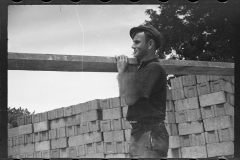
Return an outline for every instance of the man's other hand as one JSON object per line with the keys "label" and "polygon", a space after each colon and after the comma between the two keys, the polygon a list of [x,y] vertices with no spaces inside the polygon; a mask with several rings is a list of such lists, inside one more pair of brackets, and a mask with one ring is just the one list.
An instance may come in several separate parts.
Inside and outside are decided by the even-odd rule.
{"label": "man's other hand", "polygon": [[124,55],[119,55],[121,56],[115,56],[115,57],[117,61],[117,68],[119,73],[121,73],[126,72],[128,65],[128,57]]}

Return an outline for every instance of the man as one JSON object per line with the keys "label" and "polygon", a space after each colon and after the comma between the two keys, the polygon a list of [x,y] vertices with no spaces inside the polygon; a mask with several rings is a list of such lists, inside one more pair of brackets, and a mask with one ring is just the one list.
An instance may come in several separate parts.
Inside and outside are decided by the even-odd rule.
{"label": "man", "polygon": [[125,102],[128,106],[127,119],[131,123],[132,129],[131,133],[130,154],[131,158],[167,158],[167,155],[169,143],[169,136],[164,123],[166,107],[166,73],[164,68],[160,64],[155,54],[157,49],[161,46],[161,34],[152,26],[141,25],[130,30],[130,35],[133,40],[133,44],[132,47],[134,51],[133,54],[140,64],[137,69],[133,69],[128,63],[128,57],[122,55],[116,57],[117,61],[118,74],[117,78],[119,84],[120,96],[124,98]]}

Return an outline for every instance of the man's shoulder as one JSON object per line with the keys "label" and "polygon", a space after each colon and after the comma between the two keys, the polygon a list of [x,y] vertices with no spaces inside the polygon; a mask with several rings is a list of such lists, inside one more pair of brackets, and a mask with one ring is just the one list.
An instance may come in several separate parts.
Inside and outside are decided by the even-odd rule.
{"label": "man's shoulder", "polygon": [[161,65],[159,61],[154,61],[150,63],[146,66],[146,67],[150,69],[158,70],[163,71],[165,72],[165,68]]}

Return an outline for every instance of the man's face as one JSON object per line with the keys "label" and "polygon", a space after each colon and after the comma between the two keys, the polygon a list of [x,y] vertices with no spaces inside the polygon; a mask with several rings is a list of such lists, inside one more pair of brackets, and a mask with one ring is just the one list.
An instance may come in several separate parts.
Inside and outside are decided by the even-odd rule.
{"label": "man's face", "polygon": [[134,49],[133,54],[133,56],[139,60],[142,60],[144,56],[145,57],[148,53],[148,43],[147,45],[146,41],[145,37],[146,39],[144,32],[140,32],[136,34],[133,39],[133,43],[132,48]]}

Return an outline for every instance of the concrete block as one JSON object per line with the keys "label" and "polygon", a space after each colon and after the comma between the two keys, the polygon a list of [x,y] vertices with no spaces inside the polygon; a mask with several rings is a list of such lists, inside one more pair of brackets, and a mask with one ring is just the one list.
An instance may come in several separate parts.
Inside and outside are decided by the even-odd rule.
{"label": "concrete block", "polygon": [[122,118],[122,110],[119,106],[119,108],[113,108],[112,111],[112,119],[118,119]]}
{"label": "concrete block", "polygon": [[94,136],[92,132],[88,133],[83,134],[84,138],[84,144],[87,144],[95,142],[94,141]]}
{"label": "concrete block", "polygon": [[233,95],[234,91],[234,85],[229,82],[228,82],[224,80],[219,80],[211,82],[210,83],[210,89],[212,93],[215,92],[224,91],[228,93],[232,93]]}
{"label": "concrete block", "polygon": [[204,119],[203,122],[205,130],[206,131],[216,130],[219,129],[229,128],[234,126],[233,121],[231,116],[221,116],[223,117],[218,117],[214,118]]}
{"label": "concrete block", "polygon": [[17,135],[13,137],[13,146],[14,146],[18,145],[19,141],[18,139],[18,135]]}
{"label": "concrete block", "polygon": [[44,113],[40,113],[40,121],[47,121],[48,119],[48,112],[42,112]]}
{"label": "concrete block", "polygon": [[28,115],[26,116],[25,117],[25,124],[29,124],[33,123],[32,120],[32,115]]}
{"label": "concrete block", "polygon": [[222,76],[216,76],[210,75],[209,78],[210,81],[214,81],[219,80],[223,78]]}
{"label": "concrete block", "polygon": [[228,103],[233,106],[234,106],[234,94],[229,93],[225,94],[227,95],[227,99],[226,97],[227,103]]}
{"label": "concrete block", "polygon": [[110,104],[110,108],[122,107],[121,106],[121,101],[120,97],[113,97],[115,98],[110,98],[109,100]]}
{"label": "concrete block", "polygon": [[18,135],[19,133],[18,134],[19,130],[19,127],[14,127],[16,128],[12,128],[8,129],[8,137],[13,137]]}
{"label": "concrete block", "polygon": [[66,126],[70,126],[77,125],[81,124],[83,121],[83,115],[86,113],[82,114],[79,114],[73,115],[69,117],[65,117]]}
{"label": "concrete block", "polygon": [[220,104],[214,105],[213,109],[214,107],[215,116],[217,117],[230,115],[228,116],[234,116],[234,107],[228,103],[224,103]]}
{"label": "concrete block", "polygon": [[180,145],[180,141],[179,136],[169,136],[169,148],[171,149],[176,148],[180,148],[181,146]]}
{"label": "concrete block", "polygon": [[23,143],[33,143],[34,142],[33,139],[33,133],[31,134],[25,134],[24,137],[25,142]]}
{"label": "concrete block", "polygon": [[8,155],[16,155],[20,153],[20,145],[16,145],[18,146],[8,147]]}
{"label": "concrete block", "polygon": [[45,141],[49,140],[49,131],[44,131],[40,132],[40,141]]}
{"label": "concrete block", "polygon": [[190,147],[191,145],[191,135],[189,134],[187,135],[183,135],[179,136],[180,146],[183,147]]}
{"label": "concrete block", "polygon": [[33,133],[33,141],[35,142],[39,142],[40,140],[40,132],[35,132],[37,133]]}
{"label": "concrete block", "polygon": [[118,141],[124,141],[125,140],[124,135],[124,131],[122,130],[118,130],[116,131],[112,131],[112,135],[113,141],[117,142]]}
{"label": "concrete block", "polygon": [[52,158],[51,155],[51,150],[46,150],[42,151],[42,158]]}
{"label": "concrete block", "polygon": [[25,136],[23,135],[18,135],[18,144],[20,145],[25,144]]}
{"label": "concrete block", "polygon": [[193,86],[193,85],[197,84],[196,76],[194,75],[186,75],[188,76],[184,76],[180,77],[182,78],[183,87],[189,86]]}
{"label": "concrete block", "polygon": [[196,75],[196,79],[198,84],[201,83],[208,82],[210,79],[211,78],[207,75]]}
{"label": "concrete block", "polygon": [[182,158],[207,158],[207,155],[206,146],[196,146],[192,147],[187,147],[181,148],[182,156]]}
{"label": "concrete block", "polygon": [[68,117],[72,115],[74,115],[74,113],[73,106],[67,106],[69,107],[64,107],[64,117]]}
{"label": "concrete block", "polygon": [[200,109],[201,111],[202,119],[212,118],[216,116],[215,115],[214,106],[204,106],[206,107],[201,107]]}
{"label": "concrete block", "polygon": [[82,109],[83,113],[86,112],[90,111],[89,110],[89,103],[87,102],[83,103],[82,104]]}
{"label": "concrete block", "polygon": [[26,153],[26,158],[34,158],[34,153]]}
{"label": "concrete block", "polygon": [[200,133],[204,132],[203,125],[203,123],[201,122],[189,122],[185,123],[179,123],[178,126],[179,131],[179,135],[184,135],[189,134]]}
{"label": "concrete block", "polygon": [[84,135],[80,134],[82,135],[73,136],[68,138],[68,143],[69,147],[74,146],[83,145],[84,143]]}
{"label": "concrete block", "polygon": [[191,142],[190,140],[191,144],[189,145],[194,146],[205,146],[206,143],[205,138],[205,134],[203,133],[198,133],[196,134],[192,134],[191,137]]}
{"label": "concrete block", "polygon": [[35,149],[35,151],[38,152],[39,151],[50,150],[51,149],[50,142],[51,141],[40,141],[42,142],[38,142],[34,143],[35,147],[34,145]]}
{"label": "concrete block", "polygon": [[172,89],[169,89],[169,87],[166,87],[166,94],[167,92],[166,99],[169,100],[173,100],[172,95]]}
{"label": "concrete block", "polygon": [[130,122],[126,120],[128,119],[124,118],[122,120],[122,128],[125,129],[132,129]]}
{"label": "concrete block", "polygon": [[105,157],[104,153],[96,153],[92,154],[89,154],[83,157],[86,158],[105,158]]}
{"label": "concrete block", "polygon": [[78,156],[82,156],[86,155],[84,145],[78,145],[77,148],[77,154]]}
{"label": "concrete block", "polygon": [[208,144],[206,145],[207,149],[208,157],[224,156],[225,155],[233,155],[234,153],[234,143],[231,141],[227,142],[217,143]]}
{"label": "concrete block", "polygon": [[96,142],[95,145],[95,153],[104,153],[104,143],[102,142]]}
{"label": "concrete block", "polygon": [[186,98],[185,97],[184,93],[184,89],[182,88],[178,88],[176,89],[172,89],[172,99],[174,100],[178,100]]}
{"label": "concrete block", "polygon": [[[174,102],[171,100],[167,100],[166,103],[166,111],[169,112],[174,112],[175,110]],[[123,117],[124,117],[124,116],[123,115]],[[125,117],[126,117],[126,116],[125,115]]]}
{"label": "concrete block", "polygon": [[88,102],[89,108],[89,110],[94,110],[101,109],[100,102],[100,100],[98,99],[96,99]]}
{"label": "concrete block", "polygon": [[101,99],[100,102],[100,107],[104,110],[105,109],[109,109],[110,108],[110,104],[109,99]]}
{"label": "concrete block", "polygon": [[34,143],[30,143],[26,144],[19,145],[20,147],[20,153],[25,153],[34,152],[35,150]]}
{"label": "concrete block", "polygon": [[121,105],[120,103],[121,107],[127,107],[127,103],[126,105],[125,101],[123,97],[120,97],[120,99]]}
{"label": "concrete block", "polygon": [[78,156],[77,153],[77,146],[71,146],[73,147],[69,147],[67,153],[67,158],[76,158]]}
{"label": "concrete block", "polygon": [[113,119],[113,116],[112,109],[104,109],[103,111],[102,109],[103,119],[103,120],[112,119]]}
{"label": "concrete block", "polygon": [[42,158],[42,152],[40,151],[36,151],[38,152],[34,152],[34,157],[32,158]]}
{"label": "concrete block", "polygon": [[83,112],[82,109],[82,105],[80,104],[82,103],[78,104],[72,106],[73,114],[79,114]]}
{"label": "concrete block", "polygon": [[100,121],[98,120],[94,121],[89,122],[89,130],[90,132],[99,131],[101,129],[100,126]]}
{"label": "concrete block", "polygon": [[198,121],[202,120],[201,112],[200,109],[190,109],[192,110],[187,110],[187,121],[190,122]]}
{"label": "concrete block", "polygon": [[130,155],[126,153],[122,153],[120,154],[108,154],[104,157],[106,158],[115,159],[126,158],[130,158]]}
{"label": "concrete block", "polygon": [[8,147],[12,147],[13,145],[13,137],[8,137]]}
{"label": "concrete block", "polygon": [[208,131],[204,132],[205,136],[206,143],[218,143],[219,141],[218,131],[216,130],[211,130],[213,131]]}
{"label": "concrete block", "polygon": [[124,132],[124,136],[126,141],[130,141],[131,137],[131,129],[125,129]]}
{"label": "concrete block", "polygon": [[60,118],[64,117],[64,107],[59,108],[55,109],[55,114],[57,119]]}
{"label": "concrete block", "polygon": [[217,92],[209,94],[199,96],[199,100],[200,104],[201,107],[214,105],[217,104],[225,103],[226,101],[226,93],[225,93],[222,91],[218,92]]}
{"label": "concrete block", "polygon": [[68,148],[60,148],[59,150],[60,154],[60,158],[68,158],[68,156],[67,151],[68,153]]}
{"label": "concrete block", "polygon": [[75,132],[76,134],[75,127],[76,126],[70,126],[66,127],[66,133],[67,137],[74,136],[76,135]]}
{"label": "concrete block", "polygon": [[95,132],[92,132],[94,137],[94,141],[92,142],[99,142],[103,141],[103,133],[99,131]]}
{"label": "concrete block", "polygon": [[221,142],[234,141],[234,128],[232,127],[228,128],[218,130],[219,136],[220,143]]}
{"label": "concrete block", "polygon": [[50,151],[52,152],[51,153],[50,157],[53,158],[60,158],[60,150],[58,149],[54,149]]}
{"label": "concrete block", "polygon": [[198,97],[191,97],[193,98],[189,98],[180,100],[174,101],[175,109],[176,112],[183,110],[186,110],[199,108],[199,102]]}
{"label": "concrete block", "polygon": [[26,158],[26,154],[25,153],[23,154],[19,154],[17,158],[22,159],[22,158]]}
{"label": "concrete block", "polygon": [[104,142],[104,153],[107,154],[111,154],[115,153],[114,146],[114,142]]}
{"label": "concrete block", "polygon": [[[51,129],[53,130],[49,130],[49,139],[54,139],[58,138],[57,131],[57,129]],[[39,136],[40,138],[40,133]]]}
{"label": "concrete block", "polygon": [[17,120],[18,126],[25,125],[25,116],[20,116],[22,117],[17,117]]}
{"label": "concrete block", "polygon": [[54,129],[62,127],[65,127],[66,125],[65,119],[63,118],[58,118],[60,119],[55,119],[50,121],[50,129]]}
{"label": "concrete block", "polygon": [[67,137],[63,138],[53,139],[51,141],[51,149],[65,148],[68,147],[67,138]]}
{"label": "concrete block", "polygon": [[174,136],[179,135],[178,132],[178,125],[173,123],[171,124],[165,124],[166,126],[167,131],[169,135],[170,136]]}
{"label": "concrete block", "polygon": [[28,134],[33,133],[33,125],[32,124],[29,124],[25,125],[19,126],[19,130],[18,134],[20,135],[24,134]]}
{"label": "concrete block", "polygon": [[187,110],[181,110],[177,112],[172,112],[175,113],[176,119],[176,123],[184,123],[188,121],[188,119]]}
{"label": "concrete block", "polygon": [[33,124],[34,132],[38,132],[45,131],[49,130],[49,121],[44,121],[36,123]]}
{"label": "concrete block", "polygon": [[210,86],[209,82],[205,82],[203,83],[197,84],[196,88],[197,86],[197,92],[198,96],[209,94],[211,93]]}
{"label": "concrete block", "polygon": [[124,118],[126,118],[128,109],[128,106],[124,106],[126,107],[122,107],[122,114]]}
{"label": "concrete block", "polygon": [[126,153],[129,153],[129,150],[131,141],[124,141],[125,145],[125,149]]}
{"label": "concrete block", "polygon": [[183,86],[182,78],[180,77],[175,78],[177,77],[170,79],[171,84],[171,88],[173,89],[182,88]]}
{"label": "concrete block", "polygon": [[48,120],[51,120],[56,119],[56,110],[52,110],[47,112],[48,116]]}
{"label": "concrete block", "polygon": [[103,132],[112,130],[111,129],[111,120],[102,120],[104,121],[100,121],[100,125],[102,133]]}
{"label": "concrete block", "polygon": [[103,136],[104,142],[112,142],[113,140],[113,136],[111,131],[105,131],[107,132],[103,132]]}
{"label": "concrete block", "polygon": [[102,120],[102,110],[96,109],[98,110],[91,110],[87,112],[87,121],[88,121]]}
{"label": "concrete block", "polygon": [[234,76],[222,76],[222,79],[233,84],[234,84]]}
{"label": "concrete block", "polygon": [[168,149],[167,159],[168,158],[181,158],[182,157],[181,154],[181,148],[176,148],[172,149]]}
{"label": "concrete block", "polygon": [[94,154],[96,152],[95,149],[95,143],[88,143],[90,144],[86,144],[84,145],[86,154]]}
{"label": "concrete block", "polygon": [[121,142],[114,142],[114,149],[115,151],[114,152],[118,154],[125,153],[126,153],[125,148],[125,142],[123,141],[119,141]]}
{"label": "concrete block", "polygon": [[166,112],[165,123],[176,123],[175,112]]}
{"label": "concrete block", "polygon": [[84,123],[83,123],[79,125],[78,125],[74,128],[76,128],[76,135],[81,134],[87,133],[90,132],[89,125],[89,124],[90,123],[86,122]]}
{"label": "concrete block", "polygon": [[186,98],[197,97],[198,96],[197,91],[197,87],[195,86],[186,86],[188,87],[184,87],[184,94]]}
{"label": "concrete block", "polygon": [[111,130],[121,130],[123,128],[122,125],[122,119],[114,119],[112,120],[111,121]]}

